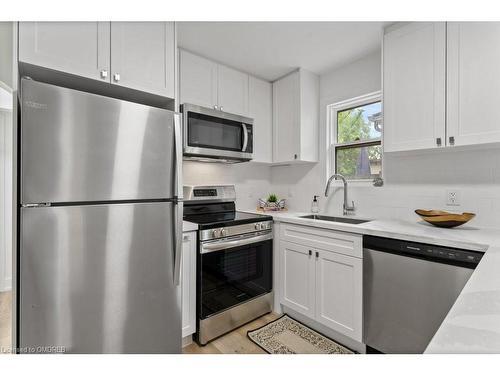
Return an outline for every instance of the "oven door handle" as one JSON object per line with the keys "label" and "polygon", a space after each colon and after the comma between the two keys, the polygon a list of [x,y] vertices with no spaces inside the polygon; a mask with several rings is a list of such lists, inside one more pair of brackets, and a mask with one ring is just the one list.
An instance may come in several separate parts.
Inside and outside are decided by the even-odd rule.
{"label": "oven door handle", "polygon": [[255,235],[248,237],[240,238],[236,240],[222,240],[214,242],[206,243],[202,243],[200,251],[202,255],[204,254],[236,247],[245,245],[273,239],[273,233],[267,233],[265,234]]}
{"label": "oven door handle", "polygon": [[248,131],[247,127],[245,123],[242,123],[243,133],[243,141],[242,152],[246,152],[247,147],[248,143]]}

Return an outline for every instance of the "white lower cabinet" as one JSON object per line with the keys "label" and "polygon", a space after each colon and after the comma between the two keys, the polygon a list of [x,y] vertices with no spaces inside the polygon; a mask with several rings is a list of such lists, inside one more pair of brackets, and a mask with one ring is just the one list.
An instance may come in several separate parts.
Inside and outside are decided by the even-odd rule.
{"label": "white lower cabinet", "polygon": [[181,264],[181,297],[182,319],[182,337],[186,337],[195,333],[196,329],[196,232],[188,232],[183,234],[183,244]]}
{"label": "white lower cabinet", "polygon": [[316,259],[316,289],[314,294],[316,298],[315,309],[315,319],[319,322],[341,333],[358,341],[362,341],[362,259],[323,250],[316,250],[318,256]]}
{"label": "white lower cabinet", "polygon": [[280,251],[282,270],[282,278],[283,282],[282,291],[282,303],[287,306],[309,317],[314,317],[314,298],[315,284],[314,275],[315,271],[314,267],[314,263],[310,261],[312,253],[312,250],[304,246],[297,244],[284,241],[280,241]]}
{"label": "white lower cabinet", "polygon": [[[281,304],[318,322],[358,342],[362,342],[362,243],[360,235],[343,233],[323,229],[292,225],[285,225],[281,227],[279,244],[280,262],[280,300]],[[308,239],[308,231],[317,236],[321,237],[320,232],[324,232],[321,242]],[[338,251],[343,251],[350,246],[354,246],[352,255],[347,255]],[[298,233],[299,228],[304,237],[292,237],[288,233]],[[348,245],[342,248],[338,246],[339,240]],[[290,242],[291,237],[296,242]]]}

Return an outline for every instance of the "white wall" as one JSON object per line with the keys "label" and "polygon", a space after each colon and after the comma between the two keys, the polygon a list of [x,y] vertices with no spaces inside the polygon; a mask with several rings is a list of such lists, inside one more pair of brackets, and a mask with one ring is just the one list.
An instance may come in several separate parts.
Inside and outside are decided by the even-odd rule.
{"label": "white wall", "polygon": [[251,163],[233,164],[208,163],[189,161],[184,161],[183,171],[184,185],[233,184],[236,186],[237,201],[236,202],[238,208],[243,209],[255,209],[257,205],[257,201],[259,197],[265,197],[271,192],[271,178],[270,167]]}
{"label": "white wall", "polygon": [[12,110],[0,107],[0,176],[3,176],[0,180],[0,279],[0,292],[11,289],[12,273],[12,186],[11,182],[12,170]]}
{"label": "white wall", "polygon": [[13,63],[14,59],[13,56],[14,50],[13,43],[14,39],[13,35],[14,31],[14,22],[0,22],[0,82],[2,82],[7,86],[13,88]]}
{"label": "white wall", "polygon": [[15,39],[15,23],[11,22],[0,22],[0,177],[0,291],[10,290],[12,286],[12,264],[13,223],[12,219],[13,215],[13,188],[12,184],[13,168],[13,133],[14,125],[12,115],[13,94],[15,95],[15,77],[17,76],[14,63],[16,54]]}
{"label": "white wall", "polygon": [[[418,220],[413,209],[420,208],[432,208],[475,212],[478,216],[470,223],[474,226],[500,228],[500,148],[488,150],[457,150],[434,152],[422,152],[409,155],[384,155],[383,161],[385,185],[378,188],[368,185],[352,185],[349,189],[349,199],[355,201],[358,215],[376,218],[395,218],[407,220]],[[278,193],[288,197],[290,210],[309,211],[313,194],[320,195],[320,209],[329,214],[341,214],[343,195],[338,182],[327,200],[324,196],[326,177],[326,105],[379,90],[381,86],[381,66],[380,53],[376,52],[335,71],[320,76],[320,162],[314,165],[272,167],[272,185]],[[445,206],[445,194],[448,189],[459,190],[462,204],[458,207]]]}

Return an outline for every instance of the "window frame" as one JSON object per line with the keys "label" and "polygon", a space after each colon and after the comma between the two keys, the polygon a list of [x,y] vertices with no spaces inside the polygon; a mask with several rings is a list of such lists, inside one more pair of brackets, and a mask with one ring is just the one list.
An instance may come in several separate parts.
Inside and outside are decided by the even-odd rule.
{"label": "window frame", "polygon": [[[370,93],[327,105],[327,130],[329,134],[327,136],[327,148],[328,152],[327,163],[327,179],[336,172],[336,153],[338,149],[345,149],[363,146],[383,145],[383,127],[379,138],[341,143],[337,143],[338,126],[337,119],[337,113],[343,111],[355,108],[361,106],[380,102],[383,114],[383,101],[381,91],[376,91]],[[347,179],[350,183],[372,185],[374,179]],[[381,168],[381,176],[383,179],[383,149],[382,147]]]}

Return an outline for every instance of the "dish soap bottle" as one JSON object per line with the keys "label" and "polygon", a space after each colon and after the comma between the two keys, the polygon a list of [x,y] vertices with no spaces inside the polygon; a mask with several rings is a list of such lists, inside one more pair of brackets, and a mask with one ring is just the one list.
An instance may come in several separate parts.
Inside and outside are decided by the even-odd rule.
{"label": "dish soap bottle", "polygon": [[315,195],[314,194],[313,199],[311,206],[311,212],[314,213],[318,213],[319,211],[319,207],[317,198],[319,198],[319,196]]}

